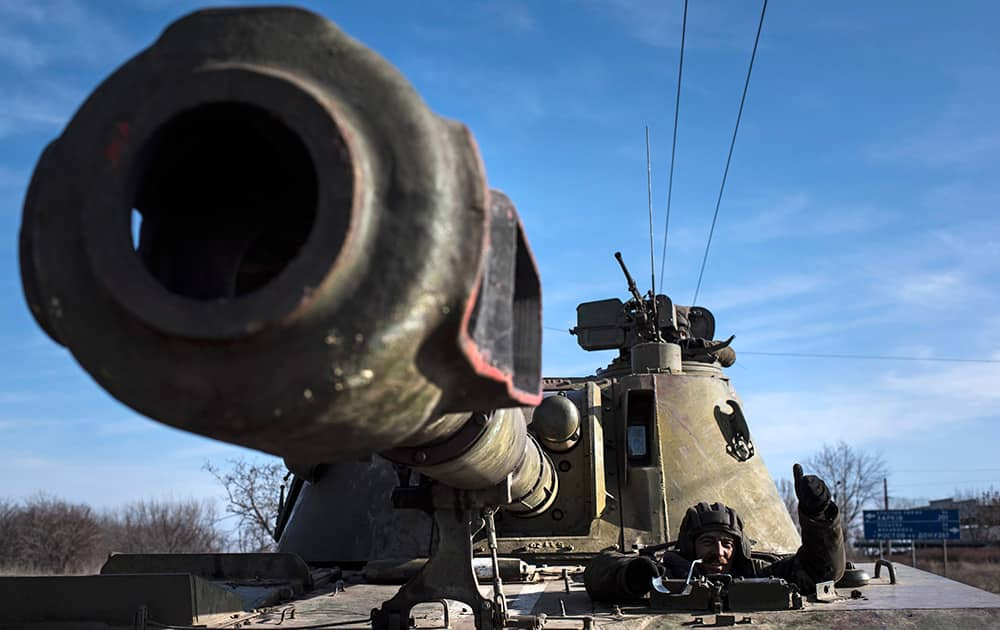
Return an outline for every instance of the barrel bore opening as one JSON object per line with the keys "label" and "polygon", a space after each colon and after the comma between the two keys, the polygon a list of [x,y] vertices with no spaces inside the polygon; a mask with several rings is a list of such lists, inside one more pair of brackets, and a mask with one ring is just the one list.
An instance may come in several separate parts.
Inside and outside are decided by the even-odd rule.
{"label": "barrel bore opening", "polygon": [[133,225],[140,225],[132,241],[145,267],[168,291],[185,297],[207,301],[240,297],[266,285],[291,263],[308,239],[316,218],[319,191],[316,169],[304,141],[276,116],[258,107],[234,101],[199,106],[179,113],[159,128],[143,148],[134,180]]}
{"label": "barrel bore opening", "polygon": [[650,590],[652,578],[657,577],[657,572],[653,563],[645,559],[634,559],[627,564],[624,575],[624,583],[628,591],[639,596]]}

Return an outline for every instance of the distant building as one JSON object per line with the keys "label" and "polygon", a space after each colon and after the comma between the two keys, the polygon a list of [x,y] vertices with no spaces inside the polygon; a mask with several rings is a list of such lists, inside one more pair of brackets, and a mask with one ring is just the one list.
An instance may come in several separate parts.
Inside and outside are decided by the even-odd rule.
{"label": "distant building", "polygon": [[1000,542],[1000,507],[992,502],[985,504],[977,499],[961,499],[948,498],[929,501],[929,505],[921,506],[915,509],[958,509],[961,529],[959,542],[978,543]]}

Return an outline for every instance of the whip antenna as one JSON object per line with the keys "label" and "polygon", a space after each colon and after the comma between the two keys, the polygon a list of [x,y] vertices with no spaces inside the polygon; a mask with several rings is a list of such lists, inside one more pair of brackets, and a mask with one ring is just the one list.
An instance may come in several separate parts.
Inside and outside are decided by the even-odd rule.
{"label": "whip antenna", "polygon": [[650,294],[652,301],[652,316],[657,339],[659,339],[658,320],[656,301],[655,264],[653,226],[652,192],[649,129],[648,124],[645,129],[647,177],[647,191],[648,205],[649,227],[650,260],[651,270],[651,287]]}
{"label": "whip antenna", "polygon": [[652,185],[651,180],[651,164],[650,149],[649,128],[647,124],[645,128],[646,162],[647,170],[647,193],[648,205],[649,227],[650,259],[651,269],[651,290],[654,296],[656,291],[655,278],[654,244],[653,233]]}

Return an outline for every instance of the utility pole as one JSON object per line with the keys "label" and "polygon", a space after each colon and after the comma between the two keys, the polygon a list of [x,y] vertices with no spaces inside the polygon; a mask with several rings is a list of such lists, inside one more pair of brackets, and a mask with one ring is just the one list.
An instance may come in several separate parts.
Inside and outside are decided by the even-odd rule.
{"label": "utility pole", "polygon": [[[887,478],[884,477],[883,480],[884,502],[884,509],[887,510],[889,509],[889,501],[887,485]],[[888,554],[890,562],[892,558],[892,547],[891,549],[892,542],[890,539],[888,542]]]}

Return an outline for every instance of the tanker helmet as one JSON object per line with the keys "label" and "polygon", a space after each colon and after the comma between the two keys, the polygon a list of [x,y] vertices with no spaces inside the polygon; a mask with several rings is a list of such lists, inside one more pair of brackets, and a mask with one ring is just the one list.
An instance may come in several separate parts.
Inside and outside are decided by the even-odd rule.
{"label": "tanker helmet", "polygon": [[735,510],[721,503],[708,504],[704,501],[688,509],[681,523],[678,538],[678,551],[685,558],[689,560],[695,560],[695,541],[699,535],[712,531],[721,531],[733,536],[737,543],[738,554],[734,558],[734,563],[750,562],[751,558],[750,540],[744,535],[744,522]]}

